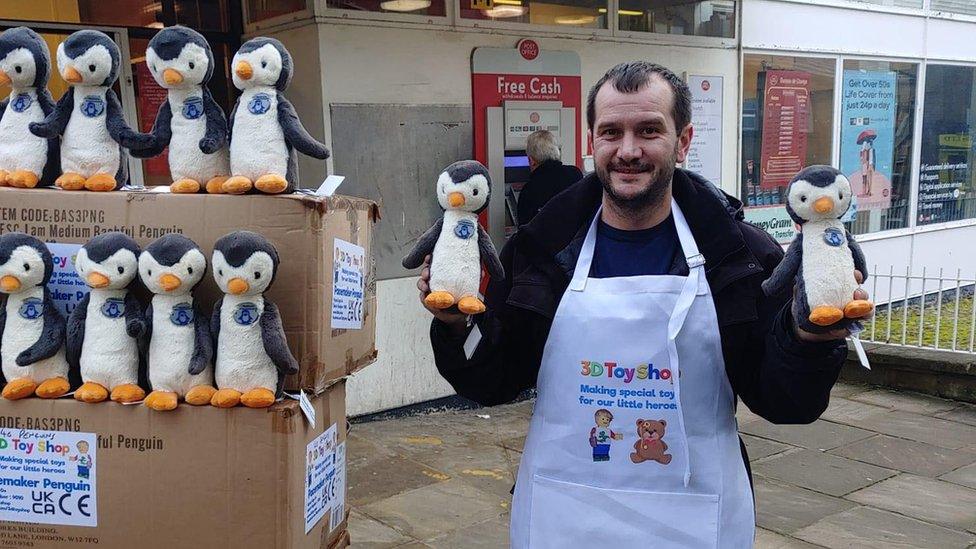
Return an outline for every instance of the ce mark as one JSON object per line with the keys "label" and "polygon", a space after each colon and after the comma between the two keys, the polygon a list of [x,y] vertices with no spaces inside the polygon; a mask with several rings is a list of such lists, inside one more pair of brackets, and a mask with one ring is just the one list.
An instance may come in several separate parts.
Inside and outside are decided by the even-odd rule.
{"label": "ce mark", "polygon": [[[89,505],[90,495],[86,494],[78,498],[75,504],[78,512],[86,517],[90,517],[91,513],[88,511]],[[74,514],[65,507],[65,501],[73,495],[70,493],[64,493],[59,499],[58,504],[62,513],[67,516]]]}

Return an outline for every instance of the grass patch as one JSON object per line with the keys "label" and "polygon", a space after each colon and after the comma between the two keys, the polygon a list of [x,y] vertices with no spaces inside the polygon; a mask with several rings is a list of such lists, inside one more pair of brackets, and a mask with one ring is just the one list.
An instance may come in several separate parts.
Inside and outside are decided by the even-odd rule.
{"label": "grass patch", "polygon": [[[937,323],[939,308],[938,300],[931,296],[925,300],[923,316],[921,302],[917,299],[910,301],[906,309],[903,303],[893,304],[890,313],[886,305],[879,306],[873,320],[866,323],[862,339],[898,344],[919,346],[919,332],[921,326],[921,346],[952,349],[956,312],[955,289],[944,293],[941,305],[941,322]],[[957,350],[969,350],[972,324],[974,302],[973,295],[969,292],[964,292],[960,297],[958,305],[958,330],[955,335]],[[904,342],[901,337],[905,330]],[[935,344],[938,333],[938,345]]]}

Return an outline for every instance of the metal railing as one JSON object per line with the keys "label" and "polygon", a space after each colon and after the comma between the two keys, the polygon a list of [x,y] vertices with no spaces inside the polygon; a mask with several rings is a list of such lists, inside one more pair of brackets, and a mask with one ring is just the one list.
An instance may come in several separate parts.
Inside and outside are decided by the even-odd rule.
{"label": "metal railing", "polygon": [[859,338],[865,341],[915,347],[974,353],[974,337],[976,333],[976,307],[974,303],[974,289],[976,285],[976,277],[963,276],[962,270],[947,274],[943,268],[936,274],[923,267],[920,274],[913,273],[911,267],[907,267],[903,272],[896,272],[893,266],[880,273],[876,265],[865,286],[871,293],[871,298],[876,304],[875,316],[865,323]]}

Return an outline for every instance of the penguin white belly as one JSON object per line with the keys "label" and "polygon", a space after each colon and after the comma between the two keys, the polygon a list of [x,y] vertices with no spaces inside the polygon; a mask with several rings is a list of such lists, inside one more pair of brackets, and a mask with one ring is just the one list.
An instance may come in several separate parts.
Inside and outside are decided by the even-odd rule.
{"label": "penguin white belly", "polygon": [[79,174],[87,178],[97,173],[103,173],[116,177],[120,163],[120,146],[111,138],[106,125],[107,112],[106,87],[85,87],[77,86],[68,91],[74,92],[74,106],[62,137],[61,152],[62,172]]}
{"label": "penguin white belly", "polygon": [[204,111],[202,92],[200,88],[190,91],[170,90],[168,100],[172,111],[171,126],[171,137],[168,156],[170,171],[174,181],[186,178],[194,180],[202,185],[214,177],[229,175],[229,157],[227,147],[223,148],[212,154],[206,154],[200,150],[199,143],[205,137],[207,121]]}
{"label": "penguin white belly", "polygon": [[0,364],[3,374],[7,381],[27,377],[38,383],[56,377],[67,378],[68,368],[63,344],[54,356],[44,359],[25,367],[18,366],[15,361],[18,355],[36,343],[41,336],[43,329],[43,289],[38,287],[28,292],[10,295],[6,303],[6,320],[0,345]]}
{"label": "penguin white belly", "polygon": [[124,298],[127,290],[92,290],[85,320],[85,332],[80,359],[81,376],[85,382],[95,382],[109,389],[125,384],[138,384],[139,355],[136,339],[129,336],[126,332],[124,310]]}
{"label": "penguin white belly", "polygon": [[811,309],[820,306],[830,306],[843,309],[846,304],[853,300],[853,294],[858,286],[853,274],[854,268],[853,258],[846,239],[845,226],[838,220],[807,222],[803,225],[802,260],[802,268],[807,300]]}
{"label": "penguin white belly", "polygon": [[270,87],[249,89],[244,91],[240,99],[234,118],[230,155],[231,173],[236,176],[244,176],[253,181],[266,174],[275,174],[285,177],[287,173],[287,167],[289,154],[282,129],[278,121],[277,110],[278,103],[276,90]]}
{"label": "penguin white belly", "polygon": [[182,296],[156,295],[152,299],[153,313],[152,321],[153,329],[148,351],[148,370],[150,385],[153,390],[175,392],[182,398],[193,387],[213,384],[213,372],[210,364],[201,374],[191,375],[189,369],[195,346],[195,322],[208,322],[206,318],[194,318],[193,297],[188,295]]}
{"label": "penguin white belly", "polygon": [[445,291],[451,293],[457,300],[466,296],[478,296],[480,287],[481,265],[478,241],[478,220],[476,214],[460,211],[445,211],[442,229],[434,248],[432,255],[430,287],[432,291]]}
{"label": "penguin white belly", "polygon": [[33,135],[28,128],[29,123],[43,121],[45,116],[34,90],[11,93],[9,102],[0,122],[0,170],[11,172],[17,170],[26,170],[40,176],[47,162],[48,146],[47,140]]}
{"label": "penguin white belly", "polygon": [[277,369],[264,348],[261,328],[259,319],[264,309],[264,301],[262,296],[244,297],[225,295],[222,303],[220,317],[220,330],[217,341],[215,375],[217,387],[221,389],[228,388],[243,392],[258,388],[264,388],[276,393],[278,380]]}

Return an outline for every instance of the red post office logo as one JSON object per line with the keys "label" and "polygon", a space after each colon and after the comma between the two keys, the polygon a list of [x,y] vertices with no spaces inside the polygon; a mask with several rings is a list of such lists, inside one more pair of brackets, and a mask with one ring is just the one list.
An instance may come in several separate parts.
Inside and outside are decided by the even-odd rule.
{"label": "red post office logo", "polygon": [[517,44],[517,48],[521,56],[526,60],[531,61],[537,58],[540,51],[538,44],[534,40],[528,39],[522,39]]}

